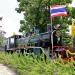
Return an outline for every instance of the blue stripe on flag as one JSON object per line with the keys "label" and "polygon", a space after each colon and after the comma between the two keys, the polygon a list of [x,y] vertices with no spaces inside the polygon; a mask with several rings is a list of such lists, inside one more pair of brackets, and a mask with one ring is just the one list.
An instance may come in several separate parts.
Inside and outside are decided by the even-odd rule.
{"label": "blue stripe on flag", "polygon": [[66,8],[60,8],[56,9],[51,9],[51,14],[61,12],[66,12]]}

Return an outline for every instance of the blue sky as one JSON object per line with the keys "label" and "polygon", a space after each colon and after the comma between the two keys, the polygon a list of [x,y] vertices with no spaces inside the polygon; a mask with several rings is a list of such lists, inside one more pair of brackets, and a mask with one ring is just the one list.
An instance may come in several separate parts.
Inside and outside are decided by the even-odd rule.
{"label": "blue sky", "polygon": [[[20,19],[23,19],[23,15],[22,14],[18,14],[15,10],[16,7],[18,7],[18,3],[17,0],[0,0],[0,16],[4,17],[3,18],[3,19],[4,20],[0,21],[0,25],[2,25],[2,28],[0,28],[1,29],[5,31],[6,33],[6,35],[4,36],[8,37],[14,34],[12,33],[15,32],[15,33],[18,34],[20,33],[18,31],[20,27],[20,22],[19,24]],[[73,0],[72,6],[74,7],[75,5],[75,0]]]}

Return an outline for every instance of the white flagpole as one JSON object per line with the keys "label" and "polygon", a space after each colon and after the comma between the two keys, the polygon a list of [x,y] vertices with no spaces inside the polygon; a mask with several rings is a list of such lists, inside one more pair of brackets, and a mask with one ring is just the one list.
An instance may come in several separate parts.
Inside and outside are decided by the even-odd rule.
{"label": "white flagpole", "polygon": [[[51,44],[52,44],[52,60],[54,59],[53,57],[54,57],[54,54],[53,54],[53,27],[52,27],[52,17],[51,17],[51,9],[50,9],[50,18],[51,18]],[[51,7],[50,7],[51,8]]]}

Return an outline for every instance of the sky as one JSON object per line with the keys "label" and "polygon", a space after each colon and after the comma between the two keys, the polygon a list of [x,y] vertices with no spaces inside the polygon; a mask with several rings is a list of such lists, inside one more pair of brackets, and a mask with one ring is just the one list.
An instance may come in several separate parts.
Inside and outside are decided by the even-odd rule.
{"label": "sky", "polygon": [[3,17],[2,21],[0,21],[0,26],[1,24],[2,28],[0,28],[0,30],[4,30],[6,32],[5,37],[9,37],[9,36],[13,35],[14,31],[16,33],[14,34],[19,34],[18,29],[19,31],[20,25],[20,20],[23,19],[23,15],[16,12],[15,9],[17,6],[18,8],[18,4],[17,0],[0,0],[0,17]]}
{"label": "sky", "polygon": [[74,7],[75,7],[75,0],[73,0],[71,6]]}
{"label": "sky", "polygon": [[[22,18],[23,20],[23,15],[22,14],[18,14],[15,10],[16,7],[18,7],[18,3],[17,0],[0,0],[0,17],[3,17],[2,21],[0,21],[0,26],[1,24],[2,28],[0,28],[0,30],[4,30],[6,32],[5,37],[8,37],[14,34],[12,33],[15,32],[15,34],[19,34],[18,29],[19,31],[20,25],[20,23],[19,23]],[[73,0],[72,6],[75,7],[75,0]]]}

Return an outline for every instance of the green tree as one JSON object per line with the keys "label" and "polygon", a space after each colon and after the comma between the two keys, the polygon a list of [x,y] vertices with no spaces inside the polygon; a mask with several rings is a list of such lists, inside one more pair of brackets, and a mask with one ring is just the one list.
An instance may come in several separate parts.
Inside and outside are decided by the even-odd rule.
{"label": "green tree", "polygon": [[5,38],[1,33],[0,36],[0,46],[4,45],[3,44],[3,42]]}
{"label": "green tree", "polygon": [[[66,33],[66,28],[67,28],[70,23],[71,25],[71,21],[68,21],[69,16],[73,16],[72,11],[73,13],[72,8],[68,7],[68,3],[71,3],[73,1],[71,0],[17,0],[19,3],[19,7],[15,9],[18,13],[19,13],[23,12],[24,14],[24,20],[21,20],[20,22],[21,26],[20,27],[20,31],[23,32],[23,31],[27,32],[31,31],[34,27],[40,29],[40,32],[42,32],[46,31],[47,25],[48,24],[50,23],[50,15],[49,11],[51,11],[49,9],[51,5],[59,4],[63,5],[62,4],[67,6],[67,11],[68,11],[70,15],[66,17],[57,17],[53,19],[53,25],[55,25],[59,23],[61,26],[61,30],[63,38],[64,39],[67,37],[63,36],[66,35],[65,31]],[[67,40],[67,39],[64,41],[66,42]]]}
{"label": "green tree", "polygon": [[[74,16],[75,11],[75,7],[69,7],[70,11],[70,14],[73,19],[75,19],[75,14]],[[72,45],[74,51],[75,49],[75,36],[72,36]],[[75,22],[74,20],[74,24],[75,26]]]}

